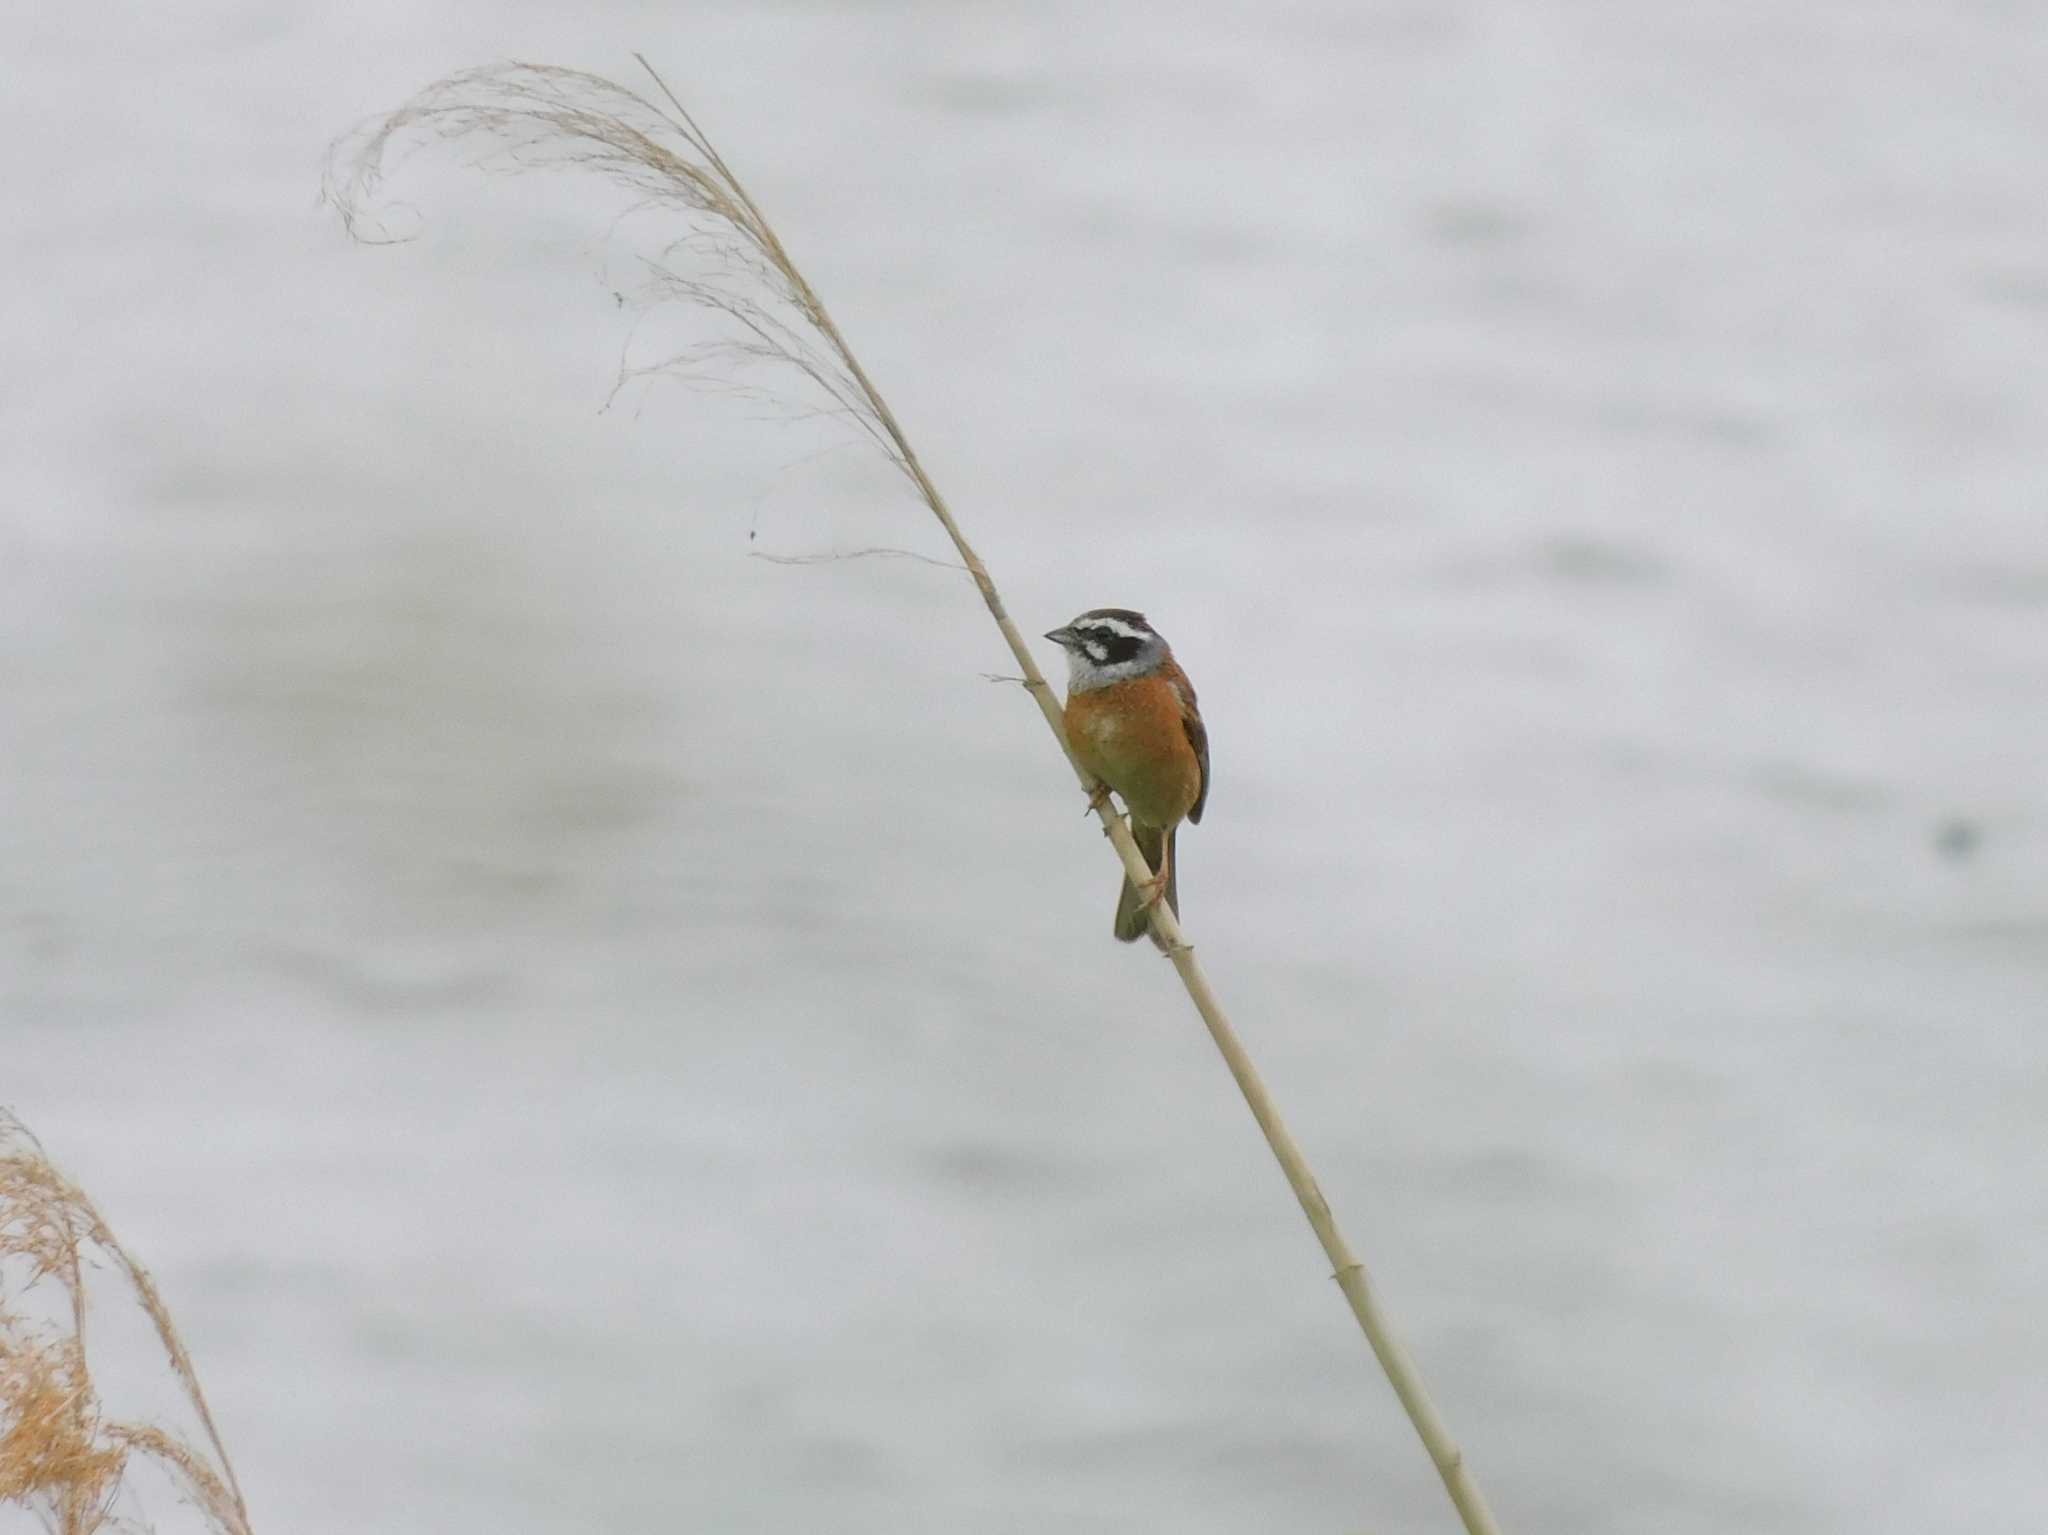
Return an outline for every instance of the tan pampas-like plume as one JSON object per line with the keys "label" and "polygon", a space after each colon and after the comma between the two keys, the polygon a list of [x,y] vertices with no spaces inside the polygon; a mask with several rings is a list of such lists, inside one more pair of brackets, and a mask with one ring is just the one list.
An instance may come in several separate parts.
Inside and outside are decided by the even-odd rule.
{"label": "tan pampas-like plume", "polygon": [[[187,1349],[151,1276],[114,1235],[89,1197],[50,1163],[40,1144],[20,1121],[0,1110],[0,1503],[33,1509],[56,1535],[93,1535],[104,1528],[134,1528],[115,1516],[116,1501],[135,1462],[146,1461],[165,1473],[182,1496],[221,1535],[251,1535],[246,1507]],[[203,1448],[157,1425],[116,1420],[104,1411],[94,1382],[88,1345],[88,1270],[110,1271],[126,1282],[129,1300],[145,1314],[200,1428]]]}

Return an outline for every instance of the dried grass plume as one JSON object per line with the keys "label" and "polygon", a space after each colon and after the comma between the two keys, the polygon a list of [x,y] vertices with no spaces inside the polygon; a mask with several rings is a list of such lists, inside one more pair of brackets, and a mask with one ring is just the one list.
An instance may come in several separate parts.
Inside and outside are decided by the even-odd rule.
{"label": "dried grass plume", "polygon": [[[116,1511],[124,1480],[136,1462],[147,1462],[163,1473],[209,1527],[226,1535],[251,1535],[246,1507],[187,1350],[152,1278],[112,1233],[87,1195],[53,1166],[33,1134],[13,1115],[0,1110],[0,1507],[14,1505],[34,1511],[55,1535],[84,1535],[140,1527]],[[147,1316],[169,1366],[201,1428],[202,1447],[158,1425],[115,1420],[104,1411],[93,1379],[88,1346],[88,1276],[108,1270],[125,1282],[133,1302]]]}
{"label": "dried grass plume", "polygon": [[464,71],[431,85],[395,112],[336,142],[328,158],[322,189],[353,237],[378,244],[393,238],[372,213],[390,170],[427,143],[465,143],[481,147],[483,167],[504,171],[571,170],[595,176],[623,190],[628,200],[620,221],[648,211],[682,219],[686,228],[640,259],[641,281],[621,298],[644,310],[675,301],[723,317],[725,333],[622,372],[622,381],[665,373],[731,392],[783,399],[783,391],[750,387],[741,381],[759,367],[792,371],[824,398],[819,411],[851,421],[898,469],[912,473],[900,435],[891,430],[856,362],[820,302],[743,186],[679,101],[651,74],[669,110],[597,75],[553,66],[510,63]]}

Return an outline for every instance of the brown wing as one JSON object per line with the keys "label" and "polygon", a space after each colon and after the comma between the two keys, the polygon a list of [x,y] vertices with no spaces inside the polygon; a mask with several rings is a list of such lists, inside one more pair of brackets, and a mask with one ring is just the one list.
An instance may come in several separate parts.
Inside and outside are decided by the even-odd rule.
{"label": "brown wing", "polygon": [[1198,759],[1200,776],[1197,796],[1188,816],[1189,821],[1200,823],[1210,783],[1210,761],[1207,731],[1199,713],[1195,691],[1176,666],[1176,686],[1181,698],[1183,723],[1187,737]]}

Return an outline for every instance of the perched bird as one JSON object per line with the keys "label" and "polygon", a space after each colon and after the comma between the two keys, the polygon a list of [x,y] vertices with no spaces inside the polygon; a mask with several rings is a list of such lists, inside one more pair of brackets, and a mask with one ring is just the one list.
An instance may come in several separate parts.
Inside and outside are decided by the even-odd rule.
{"label": "perched bird", "polygon": [[1125,879],[1116,910],[1114,932],[1119,941],[1133,941],[1149,929],[1149,907],[1163,896],[1178,917],[1174,849],[1176,828],[1183,819],[1201,820],[1209,782],[1209,744],[1194,690],[1165,641],[1139,612],[1117,608],[1092,609],[1044,636],[1062,646],[1070,665],[1065,717],[1068,736],[1081,765],[1099,781],[1092,807],[1113,790],[1123,801],[1138,848],[1156,875],[1141,887]]}

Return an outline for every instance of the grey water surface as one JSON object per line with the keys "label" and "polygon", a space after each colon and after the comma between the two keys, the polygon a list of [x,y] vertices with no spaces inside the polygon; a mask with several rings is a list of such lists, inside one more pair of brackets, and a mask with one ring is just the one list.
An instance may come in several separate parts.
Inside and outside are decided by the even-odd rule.
{"label": "grey water surface", "polygon": [[744,397],[617,377],[643,351],[599,190],[425,155],[392,182],[397,247],[352,246],[316,197],[326,142],[442,72],[511,57],[631,74],[643,49],[716,134],[847,327],[1033,634],[1099,603],[1145,608],[1199,684],[1216,762],[1207,820],[1180,840],[1187,924],[1509,1531],[1681,1535],[2040,1531],[2048,1500],[2048,19],[2028,5],[1469,3],[409,5],[297,8],[41,6],[0,55],[10,217],[0,239],[0,1090],[151,1265],[185,1328],[263,1532],[1432,1531],[1454,1519],[1216,1056],[1163,964],[1108,938],[1117,874],[964,577],[903,559],[788,566],[752,559],[889,545],[946,557],[930,519],[844,431]]}

